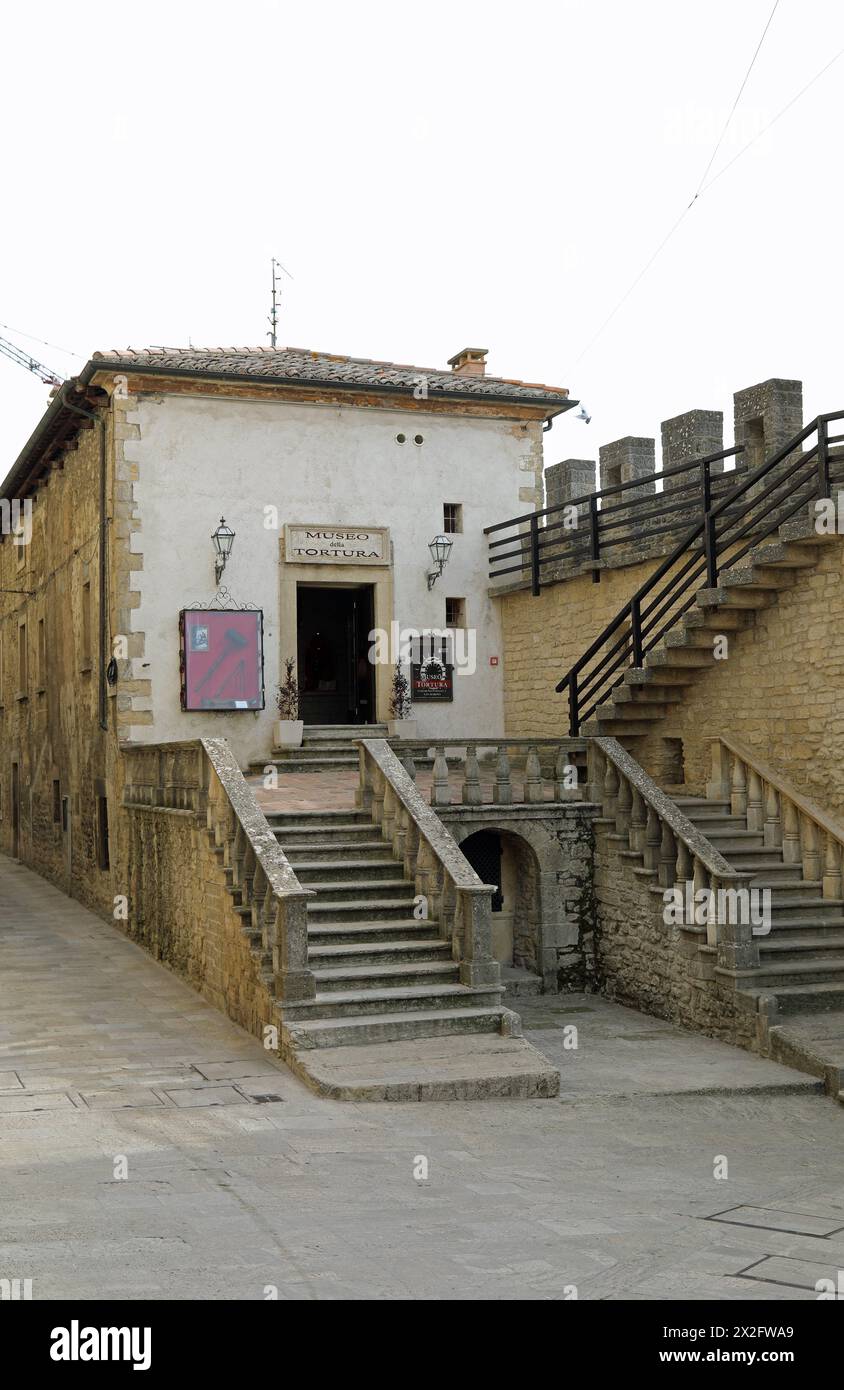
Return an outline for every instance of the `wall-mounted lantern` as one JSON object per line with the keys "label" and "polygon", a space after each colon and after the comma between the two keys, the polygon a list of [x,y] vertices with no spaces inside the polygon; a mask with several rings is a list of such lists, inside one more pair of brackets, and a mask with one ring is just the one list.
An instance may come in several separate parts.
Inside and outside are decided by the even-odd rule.
{"label": "wall-mounted lantern", "polygon": [[427,573],[428,590],[432,589],[438,578],[442,575],[451,553],[453,542],[447,535],[439,534],[429,544],[432,561],[432,567]]}
{"label": "wall-mounted lantern", "polygon": [[225,519],[221,517],[220,523],[212,535],[212,539],[216,553],[215,564],[215,572],[216,582],[218,586],[232,549],[235,534],[226,524]]}

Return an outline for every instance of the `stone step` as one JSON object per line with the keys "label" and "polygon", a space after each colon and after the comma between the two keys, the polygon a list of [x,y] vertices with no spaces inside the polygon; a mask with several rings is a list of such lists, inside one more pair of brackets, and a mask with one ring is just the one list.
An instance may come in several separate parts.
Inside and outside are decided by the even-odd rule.
{"label": "stone step", "polygon": [[350,873],[366,875],[366,882],[371,882],[374,886],[385,880],[395,883],[397,865],[391,856],[384,858],[373,857],[367,858],[352,858],[336,860],[321,859],[315,861],[288,854],[288,859],[301,883],[308,887],[317,887],[317,880],[320,886],[345,882],[349,877]]}
{"label": "stone step", "polygon": [[613,695],[613,704],[617,706],[623,704],[649,704],[667,706],[681,702],[683,698],[683,688],[657,684],[641,686],[628,685],[624,683],[616,688]]}
{"label": "stone step", "polygon": [[340,830],[352,836],[357,829],[368,831],[373,829],[371,817],[366,813],[349,810],[325,810],[316,812],[271,813],[266,816],[268,823],[277,836],[292,832],[305,834],[316,831],[330,833]]}
{"label": "stone step", "polygon": [[807,545],[799,547],[785,542],[765,542],[748,553],[751,561],[768,567],[787,568],[813,568],[819,559],[819,550]]}
{"label": "stone step", "polygon": [[321,878],[308,878],[304,886],[318,894],[321,901],[340,906],[350,902],[367,901],[373,906],[380,906],[386,900],[404,903],[408,909],[416,896],[415,885],[411,882],[395,875],[395,866],[393,865],[394,876],[378,880],[368,876],[364,879],[342,878],[334,881]]}
{"label": "stone step", "polygon": [[336,853],[347,850],[368,852],[370,848],[389,847],[378,828],[363,825],[335,828],[315,827],[298,830],[281,829],[275,832],[277,840],[286,848],[306,850],[313,854],[325,852]]}
{"label": "stone step", "polygon": [[287,1020],[302,1021],[355,1017],[364,1015],[420,1011],[443,1011],[454,1008],[488,1007],[498,1005],[503,994],[503,987],[470,988],[459,983],[440,983],[442,984],[369,989],[352,989],[345,991],[318,993],[314,1000],[290,1002],[284,1006],[284,1016]]}
{"label": "stone step", "polygon": [[767,853],[777,853],[764,846],[764,838],[762,832],[756,832],[743,830],[715,829],[709,828],[706,835],[727,859],[731,859],[731,852],[735,854],[748,854],[755,849],[760,849]]}
{"label": "stone step", "polygon": [[734,817],[729,814],[708,813],[703,811],[689,810],[681,808],[688,819],[708,837],[719,834],[732,837],[743,832],[742,828],[746,825],[744,817]]}
{"label": "stone step", "polygon": [[437,1037],[465,1033],[500,1033],[505,1030],[511,1036],[518,1036],[520,1029],[519,1018],[501,1004],[482,1007],[420,1010],[408,1013],[385,1013],[368,1017],[324,1019],[307,1022],[296,1020],[283,1023],[282,1054],[287,1059],[289,1049],[329,1048]]}
{"label": "stone step", "polygon": [[314,862],[321,861],[332,861],[346,855],[353,859],[365,859],[367,863],[384,859],[393,862],[392,846],[378,832],[368,839],[361,837],[354,840],[332,839],[315,841],[311,838],[300,840],[285,839],[283,847],[286,856],[292,862],[301,858]]}
{"label": "stone step", "polygon": [[679,647],[667,648],[663,646],[654,649],[645,656],[648,668],[658,671],[661,675],[663,671],[668,669],[681,670],[708,667],[712,665],[712,655],[710,650],[703,650],[693,647]]}
{"label": "stone step", "polygon": [[760,879],[766,879],[767,886],[771,886],[774,893],[778,892],[781,884],[803,883],[801,864],[784,863],[772,856],[772,852],[762,850],[759,857],[755,857],[747,851],[738,853],[730,858],[731,865],[738,870],[752,875],[745,886],[758,887]]}
{"label": "stone step", "polygon": [[386,1047],[379,1042],[356,1046],[337,1046],[299,1050],[289,1059],[292,1069],[317,1095],[337,1100],[363,1102],[473,1101],[494,1098],[548,1099],[559,1095],[560,1073],[524,1038],[485,1033],[465,1033],[460,1037],[393,1040],[394,1046]]}
{"label": "stone step", "polygon": [[309,934],[312,925],[333,923],[340,924],[355,922],[375,922],[381,919],[409,918],[412,899],[405,895],[401,897],[386,898],[381,901],[375,901],[370,897],[354,900],[329,901],[325,898],[310,900],[307,905]]}
{"label": "stone step", "polygon": [[284,758],[271,757],[264,766],[274,766],[279,773],[329,772],[344,770],[358,770],[359,760],[357,754],[341,755],[335,754],[328,756],[316,756],[310,757],[292,756]]}
{"label": "stone step", "polygon": [[741,609],[745,610],[750,609],[760,610],[771,606],[777,596],[769,590],[753,589],[738,585],[724,586],[719,584],[717,587],[698,590],[695,596],[696,603],[702,608],[710,608],[729,611]]}
{"label": "stone step", "polygon": [[793,582],[794,576],[790,573],[772,568],[767,569],[754,564],[749,564],[721,570],[718,576],[719,587],[754,591],[778,591],[789,587]]}
{"label": "stone step", "polygon": [[778,893],[772,895],[772,917],[775,925],[780,921],[804,920],[808,917],[839,920],[842,915],[842,900],[824,899],[820,893],[815,896],[810,896],[795,898],[790,895],[783,897]]}
{"label": "stone step", "polygon": [[777,984],[774,989],[750,990],[752,994],[775,992],[779,1011],[786,1016],[796,1012],[822,1012],[844,1008],[844,983],[833,982],[825,983],[810,983],[804,982],[799,984]]}
{"label": "stone step", "polygon": [[828,902],[832,900],[822,900],[822,881],[799,879],[793,882],[782,882],[766,874],[766,870],[761,872],[750,881],[751,886],[758,889],[768,887],[772,888],[772,906],[774,910],[778,908],[787,909],[790,904],[796,901],[802,902],[807,901]]}
{"label": "stone step", "polygon": [[317,743],[325,740],[332,741],[340,741],[363,738],[386,738],[388,733],[386,723],[374,724],[345,724],[327,725],[305,724],[303,732],[303,744]]}
{"label": "stone step", "polygon": [[367,990],[379,990],[435,987],[450,983],[459,983],[459,964],[451,960],[441,961],[415,962],[355,966],[351,965],[324,967],[320,964],[313,970],[319,1000],[329,993],[345,994]]}
{"label": "stone step", "polygon": [[724,814],[729,814],[731,803],[729,799],[712,799],[700,797],[684,796],[674,796],[675,803],[686,815],[690,815],[689,808],[704,808]]}
{"label": "stone step", "polygon": [[626,670],[623,679],[625,685],[635,686],[642,686],[654,683],[658,685],[668,685],[682,689],[691,686],[697,677],[694,672],[688,669],[661,670],[657,671],[647,668],[631,668]]}
{"label": "stone step", "polygon": [[433,919],[419,920],[408,917],[387,917],[370,921],[364,919],[346,922],[308,922],[308,944],[309,954],[315,945],[328,947],[344,945],[370,950],[369,943],[385,945],[390,948],[397,947],[406,942],[411,945],[426,941],[436,929],[438,923]]}
{"label": "stone step", "polygon": [[312,944],[309,934],[308,955],[309,966],[322,968],[365,967],[431,961],[451,960],[451,943],[442,939],[425,936],[415,940],[393,940],[331,944]]}
{"label": "stone step", "polygon": [[827,917],[782,917],[772,918],[772,930],[770,940],[782,938],[798,941],[802,937],[834,936],[844,933],[844,913]]}
{"label": "stone step", "polygon": [[844,991],[844,954],[806,960],[788,960],[781,962],[766,961],[754,975],[754,987],[771,987],[777,994],[780,980],[784,985],[795,984],[839,984]]}
{"label": "stone step", "polygon": [[844,930],[840,925],[838,930],[825,936],[813,934],[808,932],[784,935],[775,932],[768,936],[759,938],[760,959],[763,958],[777,961],[804,960],[808,961],[836,953],[844,960]]}

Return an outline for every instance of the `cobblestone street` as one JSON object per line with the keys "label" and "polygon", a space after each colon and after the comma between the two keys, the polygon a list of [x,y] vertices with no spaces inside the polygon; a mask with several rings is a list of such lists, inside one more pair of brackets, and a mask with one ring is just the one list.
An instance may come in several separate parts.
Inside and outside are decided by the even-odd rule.
{"label": "cobblestone street", "polygon": [[[527,1035],[563,1070],[559,1101],[491,1101],[469,1104],[350,1105],[317,1099],[254,1041],[113,928],[26,869],[0,857],[0,1277],[33,1280],[33,1298],[263,1299],[269,1285],[281,1299],[564,1299],[576,1285],[578,1298],[813,1299],[815,1280],[833,1276],[844,1260],[844,1188],[838,1163],[841,1108],[819,1094],[812,1079],[587,995],[520,1001]],[[579,1029],[578,1050],[565,1049],[563,1026]],[[728,1159],[728,1179],[712,1177],[718,1154]],[[426,1182],[413,1177],[420,1155],[429,1162]]]}

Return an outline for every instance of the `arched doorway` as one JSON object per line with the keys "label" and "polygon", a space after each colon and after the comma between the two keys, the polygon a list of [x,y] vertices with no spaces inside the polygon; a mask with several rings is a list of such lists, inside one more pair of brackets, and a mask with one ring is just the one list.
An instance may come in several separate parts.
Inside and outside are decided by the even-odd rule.
{"label": "arched doorway", "polygon": [[475,831],[460,840],[460,848],[484,883],[496,885],[497,891],[492,900],[492,954],[504,966],[524,970],[532,975],[541,975],[541,917],[539,867],[537,857],[531,845],[518,834],[495,827]]}

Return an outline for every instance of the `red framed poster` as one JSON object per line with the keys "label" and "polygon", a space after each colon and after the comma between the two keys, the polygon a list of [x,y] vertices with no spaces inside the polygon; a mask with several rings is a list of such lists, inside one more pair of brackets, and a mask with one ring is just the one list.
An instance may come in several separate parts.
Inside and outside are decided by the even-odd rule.
{"label": "red framed poster", "polygon": [[263,652],[263,610],[185,609],[180,615],[181,704],[185,711],[223,710],[228,711],[264,709]]}

